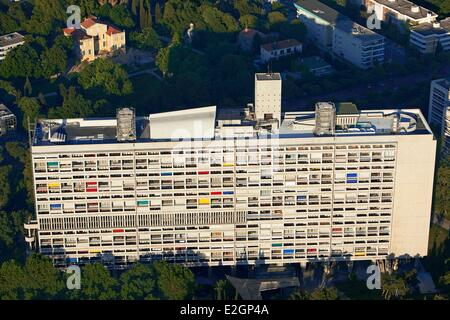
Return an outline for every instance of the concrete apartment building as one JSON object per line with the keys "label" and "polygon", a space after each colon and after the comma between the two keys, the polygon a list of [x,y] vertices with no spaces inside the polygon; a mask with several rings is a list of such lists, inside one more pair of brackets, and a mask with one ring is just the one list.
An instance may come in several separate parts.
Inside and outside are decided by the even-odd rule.
{"label": "concrete apartment building", "polygon": [[417,5],[410,1],[404,0],[365,0],[365,4],[366,8],[374,10],[379,20],[386,23],[390,22],[400,24],[406,23],[413,26],[425,23],[433,23],[437,19],[438,15],[432,11],[421,6]]}
{"label": "concrete apartment building", "polygon": [[4,60],[5,59],[7,54],[13,49],[25,43],[25,37],[20,34],[16,32],[8,34],[1,36],[0,37],[0,61]]}
{"label": "concrete apartment building", "polygon": [[363,69],[367,69],[373,66],[384,62],[385,48],[385,42],[384,37],[363,26],[359,25],[340,13],[324,4],[316,0],[303,0],[294,4],[297,9],[298,18],[306,25],[308,32],[308,38],[318,47],[346,60],[355,65]]}
{"label": "concrete apartment building", "polygon": [[260,46],[260,57],[262,62],[267,62],[273,59],[279,59],[279,58],[295,54],[302,52],[302,44],[298,41],[294,39],[285,39],[287,40],[278,41],[264,44]]}
{"label": "concrete apartment building", "polygon": [[415,26],[411,28],[410,39],[410,44],[419,50],[423,54],[434,54],[440,45],[441,51],[450,51],[450,17],[440,21],[436,21],[432,23],[425,23]]}
{"label": "concrete apartment building", "polygon": [[280,113],[281,76],[277,74],[255,74],[255,103],[244,108],[218,109],[214,106],[135,117],[133,109],[120,109],[116,118],[39,120],[32,134],[32,152],[37,220],[24,225],[29,233],[26,239],[43,254],[51,257],[57,266],[97,261],[118,268],[138,260],[145,262],[162,259],[191,266],[275,264],[341,260],[371,260],[427,254],[436,142],[420,110],[376,110],[360,111],[348,104],[336,106],[329,102],[318,103],[315,111]]}
{"label": "concrete apartment building", "polygon": [[81,61],[87,61],[89,62],[94,60],[100,56],[110,54],[118,50],[125,50],[126,46],[126,39],[125,32],[111,25],[101,21],[92,15],[91,17],[85,19],[81,24],[81,29],[69,28],[64,28],[64,34],[67,36],[72,36],[76,42],[76,52]]}
{"label": "concrete apartment building", "polygon": [[438,79],[431,82],[430,91],[428,120],[431,125],[435,125],[441,133],[441,135],[444,139],[442,147],[442,152],[444,156],[450,155],[450,78],[444,78],[442,79]]}
{"label": "concrete apartment building", "polygon": [[17,124],[17,120],[16,117],[4,104],[0,103],[0,137],[5,135],[9,133],[10,132],[14,132],[16,128]]}

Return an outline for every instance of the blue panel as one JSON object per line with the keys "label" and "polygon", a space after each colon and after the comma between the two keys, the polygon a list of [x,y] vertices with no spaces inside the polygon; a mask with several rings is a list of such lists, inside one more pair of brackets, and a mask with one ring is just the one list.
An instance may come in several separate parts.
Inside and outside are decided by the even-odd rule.
{"label": "blue panel", "polygon": [[357,177],[357,173],[347,173],[347,178],[356,178]]}
{"label": "blue panel", "polygon": [[162,171],[161,176],[172,176],[172,173],[170,172],[163,172]]}
{"label": "blue panel", "polygon": [[61,204],[50,204],[50,208],[53,209],[61,209],[62,205],[61,207]]}
{"label": "blue panel", "polygon": [[294,250],[292,249],[286,249],[282,251],[284,252],[282,253],[287,254],[294,254]]}
{"label": "blue panel", "polygon": [[223,195],[232,195],[235,193],[232,191],[225,191],[224,190]]}
{"label": "blue panel", "polygon": [[347,183],[357,183],[357,180],[347,180]]}
{"label": "blue panel", "polygon": [[306,195],[298,195],[297,198],[297,200],[306,200]]}

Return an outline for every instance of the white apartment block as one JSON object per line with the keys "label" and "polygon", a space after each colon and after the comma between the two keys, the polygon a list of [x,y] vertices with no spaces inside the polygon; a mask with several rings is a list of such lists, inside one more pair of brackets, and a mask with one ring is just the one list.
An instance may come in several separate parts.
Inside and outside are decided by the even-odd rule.
{"label": "white apartment block", "polygon": [[[162,259],[191,266],[246,265],[296,263],[337,260],[375,260],[389,257],[427,256],[436,142],[420,110],[373,110],[360,112],[348,107],[337,112],[333,103],[319,103],[317,107],[318,119],[315,112],[288,112],[280,115],[281,126],[272,126],[271,120],[256,119],[259,103],[243,109],[218,109],[214,106],[133,118],[129,109],[122,110],[117,118],[93,119],[39,120],[32,136],[32,152],[37,220],[26,225],[30,233],[27,240],[43,254],[50,256],[56,265],[81,264],[96,261],[119,267],[139,260],[145,262]],[[335,125],[341,116],[355,121],[344,121],[345,126]],[[273,96],[278,95],[278,87],[273,86]]]}
{"label": "white apartment block", "polygon": [[424,23],[432,23],[437,19],[438,15],[432,11],[407,0],[365,0],[365,6],[370,10],[374,10],[378,19],[383,22],[390,22],[399,24],[406,23],[410,25],[418,25]]}
{"label": "white apartment block", "polygon": [[372,67],[377,64],[381,64],[384,62],[385,46],[384,37],[358,24],[351,21],[344,21],[337,23],[334,33],[333,44],[333,51],[336,55],[341,57],[359,67],[363,69],[367,69]]}
{"label": "white apartment block", "polygon": [[450,18],[447,18],[438,22],[428,23],[424,23],[414,27],[411,29],[410,38],[410,44],[419,50],[422,54],[434,54],[438,48],[439,45],[442,51],[450,51]]}
{"label": "white apartment block", "polygon": [[261,45],[260,49],[260,53],[261,61],[267,62],[273,59],[279,59],[279,58],[303,52],[302,51],[302,44],[298,41],[294,39],[285,40],[269,43]]}
{"label": "white apartment block", "polygon": [[450,78],[438,79],[431,82],[429,104],[429,109],[428,120],[431,125],[435,125],[441,133],[441,135],[444,139],[442,147],[443,156],[450,155]]}
{"label": "white apartment block", "polygon": [[308,37],[318,48],[328,51],[341,58],[363,69],[368,69],[376,64],[380,64],[384,62],[385,48],[385,41],[383,36],[376,33],[371,30],[352,21],[347,17],[317,0],[304,0],[296,3],[297,15],[300,20],[305,24],[308,30]]}
{"label": "white apartment block", "polygon": [[0,61],[4,60],[5,59],[7,54],[13,49],[25,43],[25,37],[20,34],[16,32],[5,35],[1,36],[0,37]]}

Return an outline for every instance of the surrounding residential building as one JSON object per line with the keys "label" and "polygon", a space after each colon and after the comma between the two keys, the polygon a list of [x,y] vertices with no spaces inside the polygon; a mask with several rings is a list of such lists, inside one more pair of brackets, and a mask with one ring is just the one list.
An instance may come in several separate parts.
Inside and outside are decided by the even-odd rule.
{"label": "surrounding residential building", "polygon": [[323,60],[321,57],[317,56],[314,56],[310,57],[302,58],[299,62],[300,65],[303,66],[308,69],[308,71],[312,73],[314,76],[319,77],[330,74],[333,72],[332,66]]}
{"label": "surrounding residential building", "polygon": [[431,125],[435,125],[440,133],[444,140],[442,147],[443,155],[450,155],[450,78],[444,78],[442,79],[438,79],[431,82],[429,104],[429,109],[428,120]]}
{"label": "surrounding residential building", "polygon": [[361,68],[367,69],[373,66],[384,62],[385,52],[385,38],[369,29],[354,22],[347,17],[317,0],[304,0],[295,3],[298,18],[305,24],[308,30],[308,37],[318,48],[332,53],[336,56],[340,57]]}
{"label": "surrounding residential building", "polygon": [[374,260],[392,257],[427,256],[435,157],[436,142],[426,121],[419,109],[360,110],[347,106],[337,108],[330,102],[317,103],[316,111],[278,113],[281,94],[280,74],[256,74],[255,105],[233,109],[218,109],[214,106],[135,117],[131,109],[120,110],[116,118],[39,120],[33,133],[31,150],[34,175],[36,221],[24,226],[34,233],[26,239],[43,254],[51,257],[56,265],[81,264],[97,261],[118,268],[136,261],[146,262],[162,259],[191,266],[207,265],[211,266],[298,263],[325,261]]}
{"label": "surrounding residential building", "polygon": [[416,25],[424,23],[431,23],[435,21],[438,15],[432,11],[407,0],[365,0],[365,7],[374,10],[379,20],[386,23],[390,22],[399,24],[406,23],[410,25]]}
{"label": "surrounding residential building", "polygon": [[426,54],[434,54],[440,45],[441,51],[450,51],[450,18],[447,18],[438,22],[428,23],[424,23],[411,28],[410,39],[410,44],[418,49],[421,53]]}
{"label": "surrounding residential building", "polygon": [[9,52],[13,49],[25,43],[25,37],[20,34],[16,32],[8,34],[1,36],[0,37],[0,61],[4,60],[8,52]]}
{"label": "surrounding residential building", "polygon": [[363,69],[367,69],[384,62],[385,52],[385,40],[384,36],[378,34],[369,29],[349,20],[350,21],[341,21],[337,23],[334,29],[333,46],[332,50],[335,55],[340,57]]}
{"label": "surrounding residential building", "polygon": [[295,54],[302,52],[302,44],[298,41],[294,39],[288,39],[286,40],[278,41],[276,42],[268,43],[261,45],[260,50],[260,57],[262,62],[267,62],[273,59],[279,59],[279,58]]}
{"label": "surrounding residential building", "polygon": [[64,28],[64,34],[67,36],[72,36],[76,42],[76,52],[81,61],[92,61],[101,56],[110,54],[119,50],[126,50],[126,39],[125,32],[107,23],[100,21],[96,17],[92,16],[85,19],[81,24],[81,29],[69,28]]}
{"label": "surrounding residential building", "polygon": [[0,103],[0,136],[3,136],[11,132],[15,131],[17,123],[17,121],[16,117],[4,104]]}

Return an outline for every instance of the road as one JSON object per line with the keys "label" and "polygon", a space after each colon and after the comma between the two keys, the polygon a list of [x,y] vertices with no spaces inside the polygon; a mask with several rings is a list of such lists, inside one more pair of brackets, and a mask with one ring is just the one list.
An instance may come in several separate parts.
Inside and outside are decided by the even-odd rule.
{"label": "road", "polygon": [[[402,87],[409,87],[422,82],[432,80],[432,74],[419,72],[410,75],[394,77],[380,82],[368,84],[364,84],[346,89],[313,96],[308,96],[293,100],[286,100],[283,109],[286,111],[291,111],[312,110],[315,103],[319,101],[328,101],[332,100],[339,101],[353,101],[359,98],[364,98],[371,89],[375,92],[379,92],[385,89],[392,89],[396,90]],[[450,75],[450,66],[448,66],[439,72],[442,78]]]}

